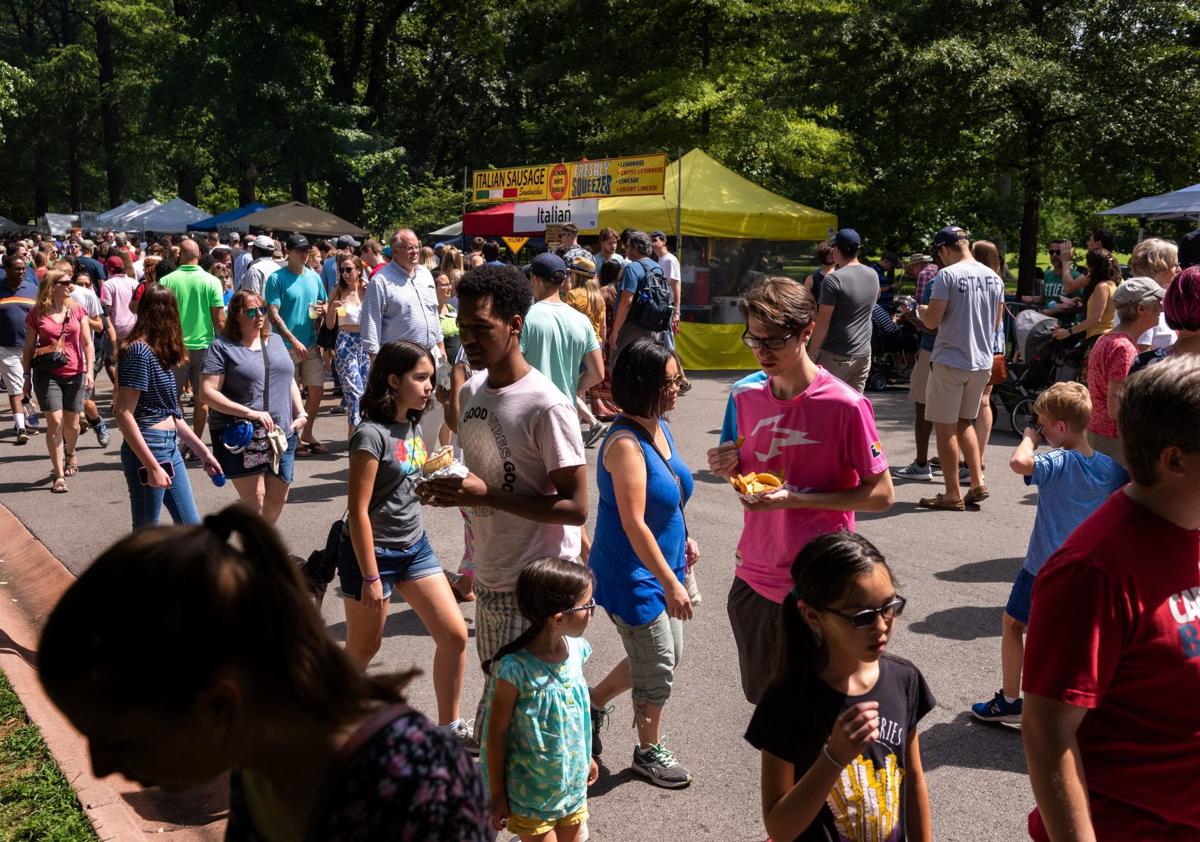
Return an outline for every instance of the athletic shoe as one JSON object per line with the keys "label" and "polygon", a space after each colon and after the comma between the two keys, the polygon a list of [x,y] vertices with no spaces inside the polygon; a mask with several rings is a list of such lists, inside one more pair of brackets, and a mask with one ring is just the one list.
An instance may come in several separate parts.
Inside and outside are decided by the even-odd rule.
{"label": "athletic shoe", "polygon": [[465,720],[460,719],[445,728],[448,734],[462,747],[470,752],[470,745],[472,741],[472,731],[469,723]]}
{"label": "athletic shoe", "polygon": [[891,472],[893,478],[901,480],[920,481],[928,482],[933,480],[933,475],[932,466],[928,463],[922,465],[915,461],[902,468],[898,468],[892,467]]}
{"label": "athletic shoe", "polygon": [[99,445],[103,448],[107,448],[110,442],[111,438],[104,421],[101,419],[93,424],[93,429],[95,432]]}
{"label": "athletic shoe", "polygon": [[1002,690],[997,692],[991,700],[974,704],[971,708],[972,716],[978,720],[986,722],[1008,723],[1017,724],[1021,722],[1023,703],[1021,698],[1017,698],[1014,702],[1007,702]]}
{"label": "athletic shoe", "polygon": [[631,769],[657,786],[671,789],[687,787],[692,781],[691,773],[680,765],[674,756],[661,741],[647,748],[635,747]]}
{"label": "athletic shoe", "polygon": [[989,490],[986,486],[981,484],[968,490],[963,499],[965,504],[976,504],[985,500],[990,496]]}
{"label": "athletic shoe", "polygon": [[24,427],[16,428],[16,445],[25,445],[29,439],[29,435]]}
{"label": "athletic shoe", "polygon": [[591,753],[592,757],[598,757],[602,751],[602,743],[600,735],[600,729],[605,725],[614,708],[610,705],[604,708],[591,707]]}
{"label": "athletic shoe", "polygon": [[597,423],[586,430],[584,434],[584,442],[586,448],[590,448],[602,439],[605,434],[609,431],[610,425],[603,423]]}

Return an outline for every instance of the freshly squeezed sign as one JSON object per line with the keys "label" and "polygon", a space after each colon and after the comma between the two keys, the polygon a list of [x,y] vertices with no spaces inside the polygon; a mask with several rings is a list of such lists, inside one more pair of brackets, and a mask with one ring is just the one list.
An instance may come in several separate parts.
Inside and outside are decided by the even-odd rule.
{"label": "freshly squeezed sign", "polygon": [[576,199],[648,195],[661,195],[664,191],[667,156],[664,152],[649,155],[476,171],[473,175],[471,199],[476,203],[543,201],[560,201]]}

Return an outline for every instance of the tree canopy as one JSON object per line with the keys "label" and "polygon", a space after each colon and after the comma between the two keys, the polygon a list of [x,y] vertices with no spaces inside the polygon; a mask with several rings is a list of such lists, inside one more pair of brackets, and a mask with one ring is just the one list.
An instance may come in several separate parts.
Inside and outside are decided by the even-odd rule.
{"label": "tree canopy", "polygon": [[400,222],[430,227],[448,222],[462,208],[462,169],[701,147],[746,177],[801,202],[835,212],[879,249],[917,247],[949,220],[1020,249],[1022,268],[1031,268],[1038,241],[1051,230],[1076,237],[1103,205],[1186,186],[1200,173],[1200,11],[1188,0],[498,0],[346,0],[280,0],[265,7],[218,0],[6,0],[0,19],[0,128],[4,141],[0,212],[23,221],[50,210],[104,209],[131,197],[175,195],[216,211],[251,201],[308,200],[374,230]]}

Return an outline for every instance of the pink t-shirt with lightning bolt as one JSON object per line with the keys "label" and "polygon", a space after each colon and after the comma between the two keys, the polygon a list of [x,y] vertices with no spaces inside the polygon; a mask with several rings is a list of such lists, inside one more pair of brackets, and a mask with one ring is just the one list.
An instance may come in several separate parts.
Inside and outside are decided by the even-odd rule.
{"label": "pink t-shirt with lightning bolt", "polygon": [[[736,382],[729,397],[721,435],[722,443],[745,437],[740,450],[740,473],[770,471],[782,476],[788,489],[798,492],[834,492],[852,489],[860,484],[860,477],[876,476],[888,468],[869,400],[820,367],[817,376],[804,392],[787,402],[773,396],[766,373],[760,371]],[[786,509],[764,512],[745,512],[734,574],[765,598],[781,604],[791,588],[790,567],[800,549],[815,536],[843,529],[854,531],[854,513],[816,509]]]}

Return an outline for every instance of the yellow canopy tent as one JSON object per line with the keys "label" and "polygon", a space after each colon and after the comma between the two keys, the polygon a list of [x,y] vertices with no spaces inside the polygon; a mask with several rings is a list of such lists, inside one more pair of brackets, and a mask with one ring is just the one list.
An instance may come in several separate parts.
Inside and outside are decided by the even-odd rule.
{"label": "yellow canopy tent", "polygon": [[[667,166],[664,195],[600,199],[599,226],[621,230],[629,226],[646,231],[660,230],[674,237],[679,218],[684,236],[783,241],[815,241],[825,239],[837,225],[837,216],[781,197],[731,171],[697,147]],[[740,341],[744,325],[683,322],[675,345],[686,370],[752,370],[758,367],[751,351]]]}
{"label": "yellow canopy tent", "polygon": [[[647,231],[660,230],[670,235],[676,234],[677,206],[682,205],[682,233],[687,236],[786,241],[824,240],[837,225],[837,216],[792,201],[771,192],[736,174],[697,147],[667,166],[664,195],[600,199],[599,225],[620,230],[631,227]],[[682,174],[682,201],[677,200]]]}

